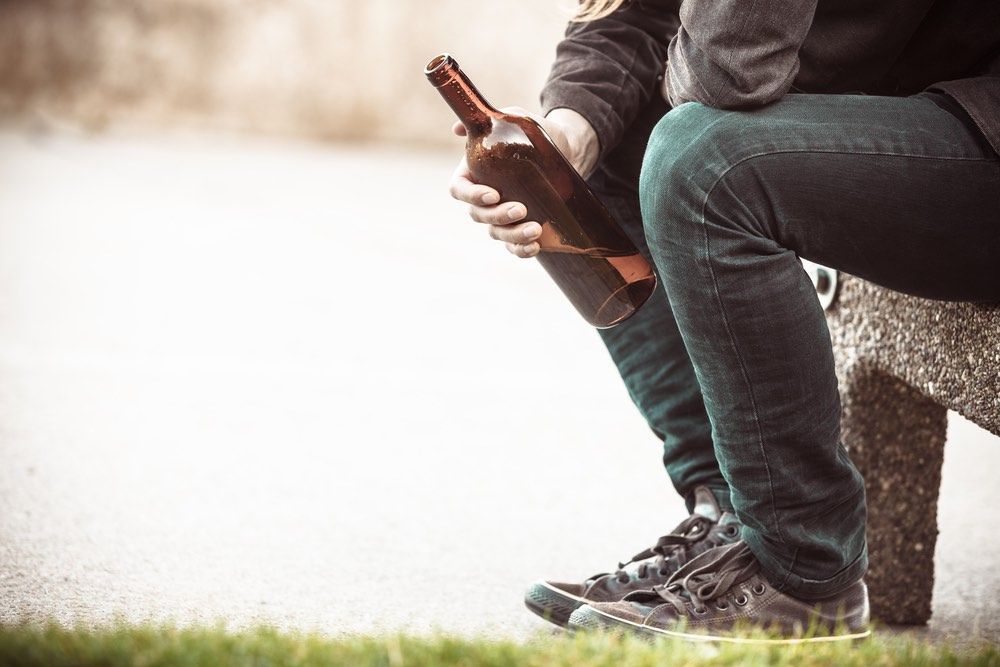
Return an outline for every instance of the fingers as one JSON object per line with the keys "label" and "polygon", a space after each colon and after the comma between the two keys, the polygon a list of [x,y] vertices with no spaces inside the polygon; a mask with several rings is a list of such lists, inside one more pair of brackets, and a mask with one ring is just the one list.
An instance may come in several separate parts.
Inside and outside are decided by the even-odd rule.
{"label": "fingers", "polygon": [[526,207],[517,201],[493,206],[470,206],[469,214],[474,221],[489,225],[488,232],[491,238],[504,242],[507,249],[510,253],[523,258],[535,257],[540,251],[540,245],[536,240],[541,236],[542,228],[539,223],[532,221],[519,222],[527,215]]}
{"label": "fingers", "polygon": [[525,206],[518,202],[507,202],[502,204],[494,206],[485,206],[471,205],[469,211],[469,215],[474,221],[491,225],[509,225],[523,219],[527,214]]}
{"label": "fingers", "polygon": [[542,228],[537,222],[529,221],[518,224],[511,224],[503,226],[492,225],[488,228],[491,238],[504,242],[508,252],[522,258],[528,258],[536,256],[540,251],[540,245],[536,240],[541,236]]}
{"label": "fingers", "polygon": [[538,118],[538,116],[529,112],[525,109],[521,107],[517,106],[509,106],[501,108],[501,112],[502,111],[509,114],[536,118]]}
{"label": "fingers", "polygon": [[530,258],[536,256],[540,251],[540,245],[536,242],[522,245],[520,244],[509,243],[505,244],[508,252],[522,258]]}
{"label": "fingers", "polygon": [[[532,221],[521,222],[527,215],[527,210],[524,204],[517,202],[505,202],[501,204],[499,192],[492,188],[474,182],[464,158],[454,172],[449,187],[449,191],[452,197],[470,205],[469,214],[474,221],[489,225],[488,230],[491,237],[504,243],[508,252],[522,258],[530,258],[539,254],[540,246],[537,240],[541,235],[543,229],[539,223]],[[457,123],[451,128],[455,135],[465,136],[465,128],[461,123]],[[523,109],[512,107],[512,111],[527,114]]]}
{"label": "fingers", "polygon": [[504,226],[492,225],[488,228],[489,234],[491,238],[507,243],[525,245],[537,240],[541,235],[542,230],[541,226],[537,222],[530,221],[517,224],[513,224]]}
{"label": "fingers", "polygon": [[496,190],[487,186],[473,183],[464,159],[453,174],[449,187],[449,191],[452,197],[460,201],[473,205],[494,205],[500,201],[500,195]]}

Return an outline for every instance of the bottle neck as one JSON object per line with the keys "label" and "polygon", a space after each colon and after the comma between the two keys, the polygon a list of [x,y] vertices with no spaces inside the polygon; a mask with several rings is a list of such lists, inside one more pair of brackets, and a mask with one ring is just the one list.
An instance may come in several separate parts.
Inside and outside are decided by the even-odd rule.
{"label": "bottle neck", "polygon": [[425,70],[426,76],[453,110],[469,132],[486,131],[491,125],[491,118],[500,113],[488,103],[450,55],[444,54],[433,59]]}

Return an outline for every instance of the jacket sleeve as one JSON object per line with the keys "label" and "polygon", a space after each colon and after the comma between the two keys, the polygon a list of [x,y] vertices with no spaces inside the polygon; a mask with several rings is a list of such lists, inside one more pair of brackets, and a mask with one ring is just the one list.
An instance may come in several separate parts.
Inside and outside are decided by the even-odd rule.
{"label": "jacket sleeve", "polygon": [[588,120],[596,132],[601,145],[601,158],[619,144],[625,131],[643,107],[658,90],[658,82],[662,80],[668,45],[680,25],[679,10],[680,0],[632,0],[605,18],[583,23],[571,23],[557,49],[555,61],[540,97],[544,114],[556,108],[570,108]]}
{"label": "jacket sleeve", "polygon": [[693,101],[721,109],[753,108],[777,100],[788,92],[799,70],[799,50],[812,24],[817,0],[685,0],[680,11],[681,26],[669,45],[664,91],[669,102],[674,106]]}

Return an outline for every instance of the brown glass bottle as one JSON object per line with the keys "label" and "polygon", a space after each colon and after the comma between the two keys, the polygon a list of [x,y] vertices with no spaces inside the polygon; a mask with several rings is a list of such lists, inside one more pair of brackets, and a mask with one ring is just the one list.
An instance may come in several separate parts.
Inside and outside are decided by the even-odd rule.
{"label": "brown glass bottle", "polygon": [[505,201],[519,201],[527,207],[527,220],[537,221],[542,227],[538,260],[587,322],[598,328],[609,328],[625,320],[643,304],[655,288],[656,278],[651,267],[537,122],[530,118],[498,111],[486,101],[449,54],[441,54],[429,62],[424,73],[455,112],[467,130],[466,155],[471,174],[476,181],[498,190]]}

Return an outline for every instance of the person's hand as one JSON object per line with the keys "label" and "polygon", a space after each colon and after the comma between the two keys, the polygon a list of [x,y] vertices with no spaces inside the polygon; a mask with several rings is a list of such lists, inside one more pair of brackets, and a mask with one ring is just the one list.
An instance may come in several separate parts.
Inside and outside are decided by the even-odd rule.
{"label": "person's hand", "polygon": [[[528,211],[523,203],[512,201],[501,202],[499,193],[495,189],[474,182],[464,156],[452,176],[450,190],[452,197],[469,205],[469,216],[476,222],[488,225],[488,231],[491,238],[503,242],[510,253],[523,258],[533,257],[541,251],[537,241],[543,229],[537,221],[524,220]],[[503,110],[508,113],[530,116],[540,124],[570,163],[583,175],[588,175],[596,165],[599,149],[596,133],[586,119],[575,111],[563,108],[553,110],[544,118],[527,112],[517,107],[510,107]],[[466,136],[465,127],[459,121],[451,128],[457,136]]]}

